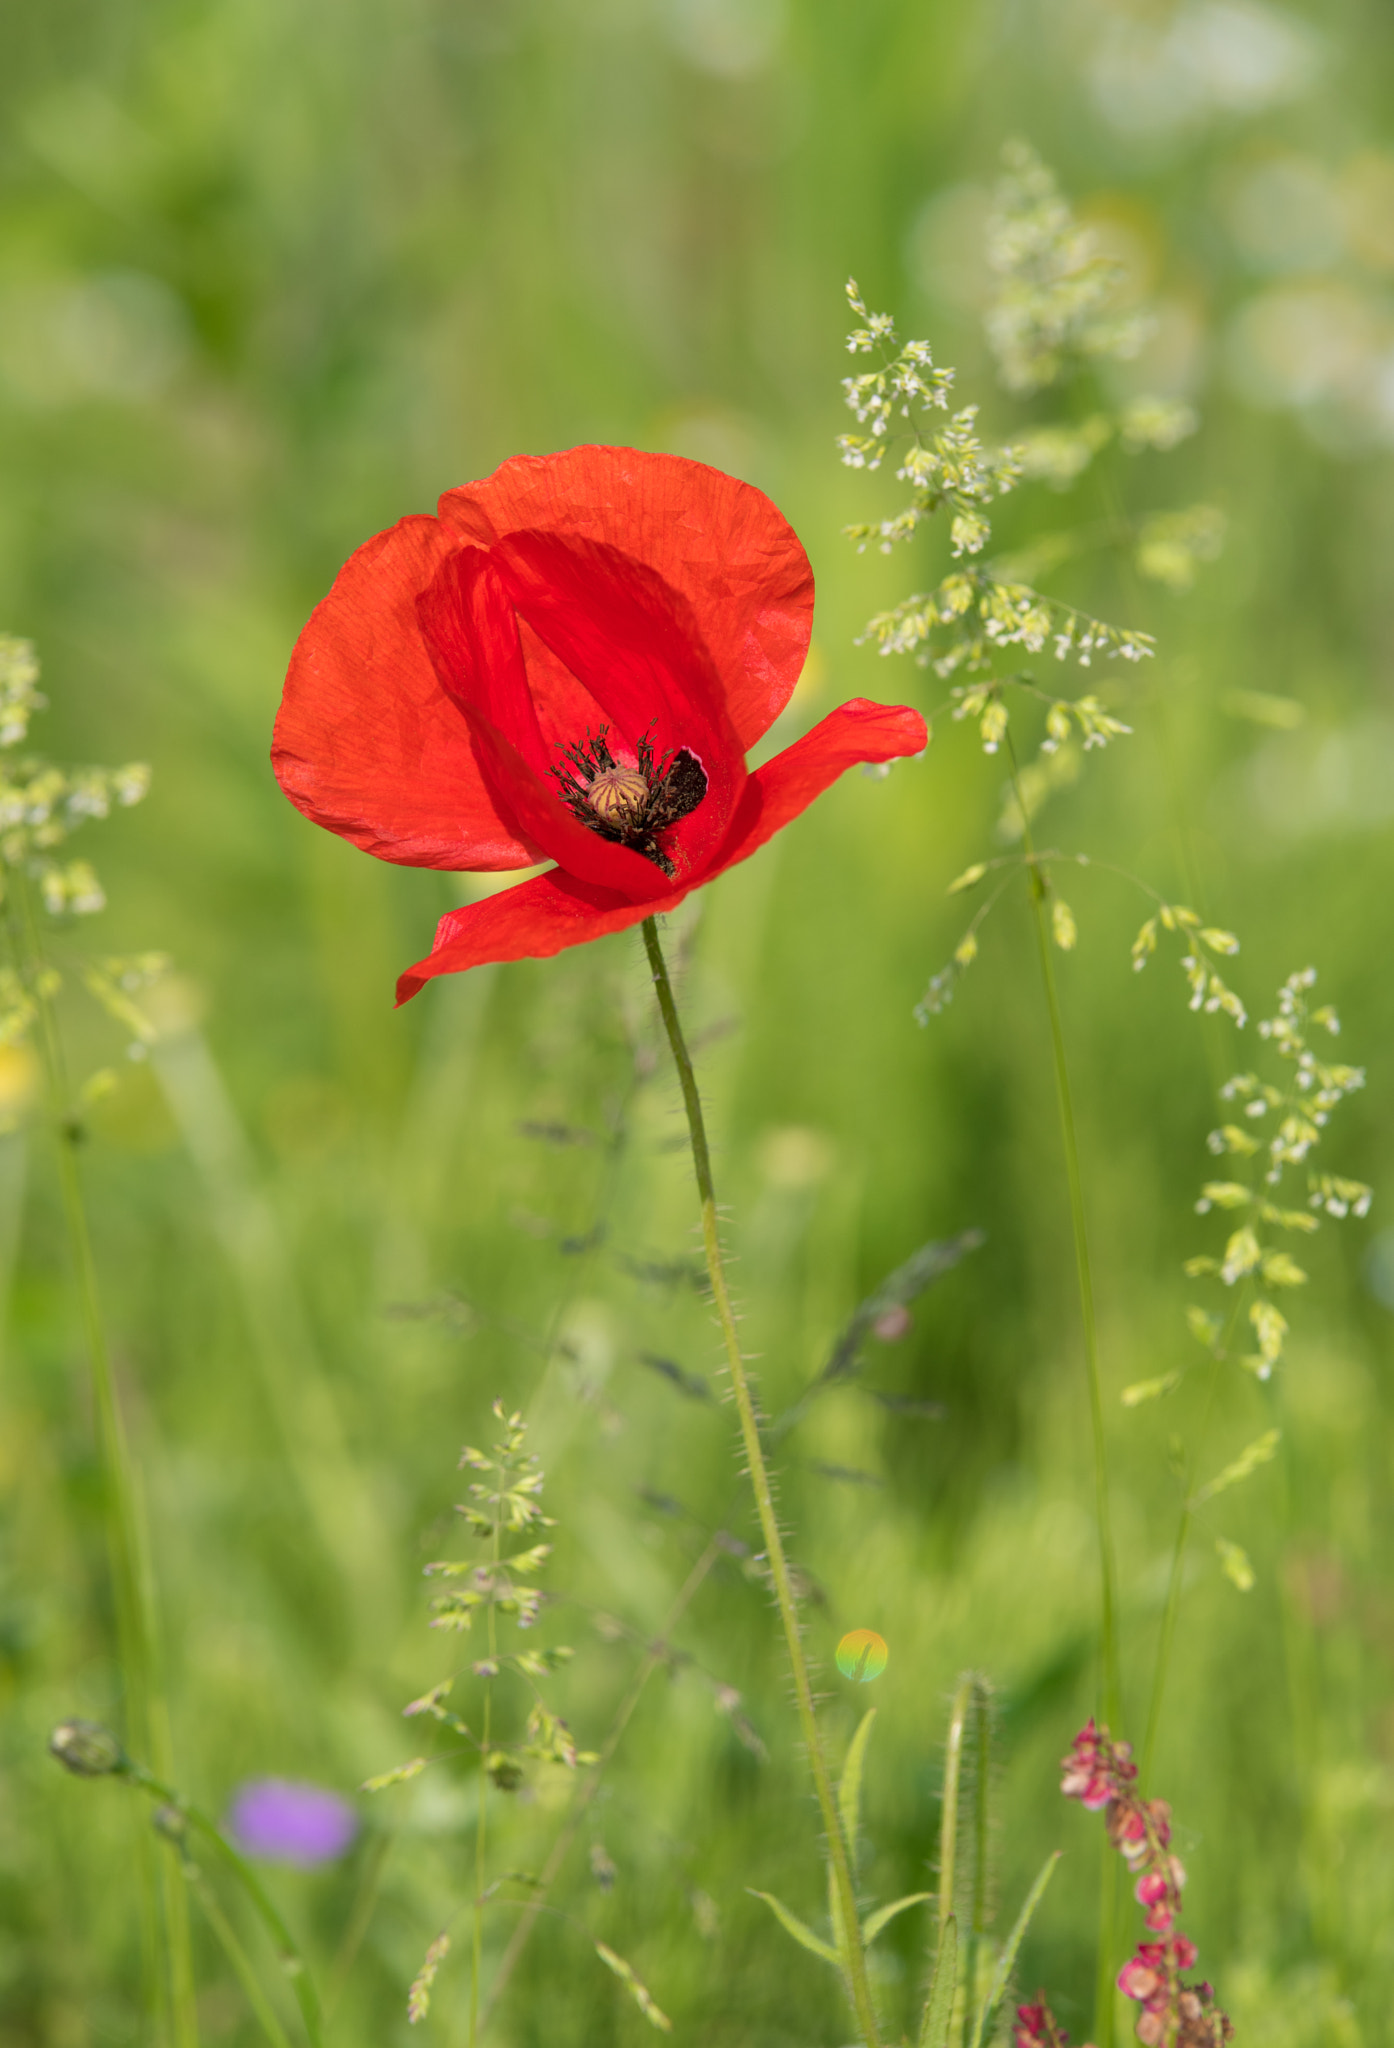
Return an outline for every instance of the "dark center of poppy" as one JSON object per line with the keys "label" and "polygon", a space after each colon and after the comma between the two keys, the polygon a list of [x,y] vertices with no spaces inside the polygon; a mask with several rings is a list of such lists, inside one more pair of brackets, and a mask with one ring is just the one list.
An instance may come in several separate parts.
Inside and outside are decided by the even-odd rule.
{"label": "dark center of poppy", "polygon": [[561,799],[576,820],[609,841],[625,845],[655,863],[670,879],[677,870],[657,836],[694,810],[707,794],[708,776],[696,754],[686,747],[673,750],[657,761],[648,735],[638,740],[634,765],[617,761],[608,743],[608,727],[602,727],[595,736],[560,749],[564,760],[551,771],[560,786]]}

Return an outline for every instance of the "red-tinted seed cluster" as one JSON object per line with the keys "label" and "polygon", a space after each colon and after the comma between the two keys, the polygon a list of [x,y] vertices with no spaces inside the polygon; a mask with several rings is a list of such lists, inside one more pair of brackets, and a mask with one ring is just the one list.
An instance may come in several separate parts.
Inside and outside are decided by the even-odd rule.
{"label": "red-tinted seed cluster", "polygon": [[[1137,1769],[1127,1743],[1117,1743],[1091,1719],[1062,1763],[1064,1796],[1078,1798],[1089,1811],[1104,1811],[1109,1837],[1136,1876],[1135,1895],[1144,1908],[1147,1933],[1160,1938],[1142,1941],[1117,1978],[1120,1991],[1141,2006],[1135,2032],[1146,2048],[1220,2048],[1233,2037],[1229,2017],[1216,2006],[1211,1985],[1183,1982],[1182,1972],[1195,1966],[1196,1948],[1177,1926],[1186,1871],[1170,1850],[1170,1809],[1164,1800],[1143,1801],[1136,1790]],[[1050,2043],[1050,2034],[1033,2037]]]}
{"label": "red-tinted seed cluster", "polygon": [[1069,2036],[1055,2021],[1043,1994],[1039,1993],[1037,2003],[1021,2005],[1017,2009],[1017,2025],[1013,2038],[1013,2048],[1066,2048]]}
{"label": "red-tinted seed cluster", "polygon": [[[1091,1718],[1062,1762],[1062,1792],[1091,1811],[1104,1811],[1109,1838],[1136,1877],[1135,1896],[1144,1908],[1147,1933],[1157,1939],[1143,1939],[1118,1977],[1119,1990],[1141,2007],[1135,2031],[1144,2048],[1224,2048],[1234,2033],[1229,2017],[1217,2006],[1209,1983],[1185,1983],[1181,1973],[1195,1966],[1196,1948],[1177,1926],[1186,1872],[1170,1849],[1170,1809],[1163,1800],[1143,1801],[1136,1789],[1137,1772],[1128,1743],[1115,1743]],[[1042,1993],[1035,2003],[1019,2005],[1012,2048],[1066,2048],[1067,2035],[1055,2020]]]}

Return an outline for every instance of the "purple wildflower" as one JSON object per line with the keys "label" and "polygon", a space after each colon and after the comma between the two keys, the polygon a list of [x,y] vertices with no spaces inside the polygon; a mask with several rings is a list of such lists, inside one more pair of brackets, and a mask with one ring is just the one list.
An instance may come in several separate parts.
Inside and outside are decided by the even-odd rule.
{"label": "purple wildflower", "polygon": [[335,1792],[313,1784],[266,1777],[245,1782],[234,1795],[227,1825],[237,1846],[248,1855],[309,1869],[337,1858],[348,1849],[358,1830],[358,1818],[350,1802]]}

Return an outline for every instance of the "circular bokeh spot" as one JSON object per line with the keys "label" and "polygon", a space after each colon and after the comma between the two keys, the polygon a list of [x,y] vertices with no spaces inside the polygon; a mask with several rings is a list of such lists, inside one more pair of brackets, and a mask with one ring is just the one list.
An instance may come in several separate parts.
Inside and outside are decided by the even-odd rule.
{"label": "circular bokeh spot", "polygon": [[861,1629],[849,1632],[838,1643],[835,1655],[838,1668],[843,1676],[854,1681],[869,1682],[879,1677],[885,1670],[888,1660],[888,1648],[883,1638],[873,1630]]}

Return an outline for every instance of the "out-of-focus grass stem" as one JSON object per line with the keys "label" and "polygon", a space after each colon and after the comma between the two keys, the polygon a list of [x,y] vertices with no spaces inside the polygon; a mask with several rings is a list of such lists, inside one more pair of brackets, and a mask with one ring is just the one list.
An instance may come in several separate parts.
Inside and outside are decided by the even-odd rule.
{"label": "out-of-focus grass stem", "polygon": [[124,1775],[170,1810],[207,1845],[223,1868],[238,1883],[269,1935],[281,1966],[294,1991],[311,2048],[323,2048],[323,2025],[319,1999],[302,1952],[253,1867],[236,1851],[213,1820],[200,1807],[184,1798],[170,1783],[135,1760],[127,1759],[121,1768]]}
{"label": "out-of-focus grass stem", "polygon": [[[475,1891],[473,1908],[472,1959],[469,2030],[469,2048],[474,2048],[479,2032],[480,1986],[482,1970],[483,1924],[487,1845],[487,1819],[493,1683],[491,1678],[485,1683],[481,1745],[479,1794],[476,1824]],[[491,1542],[491,1586],[496,1584],[501,1551],[501,1505],[499,1493],[502,1482],[496,1475],[493,1528]],[[491,1671],[497,1667],[497,1619],[492,1596],[488,1604],[488,1655]]]}
{"label": "out-of-focus grass stem", "polygon": [[486,2028],[531,1936],[581,1822],[600,1789],[604,1773],[614,1755],[650,1678],[666,1658],[670,1635],[718,1558],[722,1547],[718,1537],[713,1537],[695,1564],[660,1625],[658,1636],[650,1643],[634,1679],[619,1706],[595,1765],[588,1771],[539,1876],[537,1885],[511,1938],[491,1986],[481,2016],[481,2028]]}
{"label": "out-of-focus grass stem", "polygon": [[255,1969],[215,1893],[196,1866],[186,1860],[183,1867],[185,1877],[243,1989],[249,2005],[272,2048],[290,2048],[289,2039],[268,1999]]}
{"label": "out-of-focus grass stem", "polygon": [[[1059,997],[1045,907],[1047,885],[1036,858],[1015,750],[1008,730],[1006,741],[1011,779],[1022,822],[1023,850],[1028,868],[1029,891],[1047,1006],[1073,1233],[1085,1355],[1093,1449],[1095,1508],[1100,1577],[1100,1647],[1102,1718],[1115,1733],[1122,1728],[1122,1710],[1116,1613],[1116,1570],[1112,1535],[1106,1443],[1093,1280],[1077,1133]],[[1117,1881],[1112,1857],[1106,1857],[1102,1882],[1095,2021],[1098,2048],[1113,2048],[1115,2010],[1113,1966],[1117,1916]]]}
{"label": "out-of-focus grass stem", "polygon": [[1028,869],[1030,895],[1047,1006],[1073,1232],[1087,1375],[1093,1451],[1096,1526],[1100,1566],[1101,1644],[1101,1691],[1103,1716],[1116,1732],[1121,1726],[1122,1712],[1116,1615],[1116,1571],[1112,1533],[1106,1443],[1093,1278],[1076,1125],[1058,990],[1045,909],[1047,883],[1037,862],[1014,750],[1008,733],[1011,780],[1023,823],[1023,849]]}
{"label": "out-of-focus grass stem", "polygon": [[1183,1586],[1185,1557],[1193,1518],[1193,1503],[1203,1446],[1206,1440],[1221,1377],[1224,1356],[1238,1323],[1242,1295],[1233,1308],[1224,1341],[1212,1364],[1201,1419],[1185,1478],[1184,1494],[1175,1537],[1141,1761],[1141,1776],[1144,1786],[1149,1785]]}
{"label": "out-of-focus grass stem", "polygon": [[[64,1050],[52,999],[53,987],[31,882],[20,871],[12,870],[9,933],[20,975],[35,1004],[49,1113],[55,1139],[61,1199],[91,1377],[98,1446],[104,1482],[104,1517],[129,1743],[149,1755],[161,1774],[172,1768],[172,1740],[162,1672],[152,1568],[143,1506],[120,1408],[102,1311],[89,1224],[76,1151],[81,1135],[73,1114]],[[150,1839],[143,1836],[137,1857],[143,1947],[159,2013],[179,2048],[198,2048],[196,1996],[185,1891],[168,1859],[157,1859]]]}
{"label": "out-of-focus grass stem", "polygon": [[800,1724],[814,1780],[846,1945],[848,1989],[865,2048],[878,2048],[879,2036],[848,1855],[817,1720],[795,1596],[774,1504],[773,1490],[726,1279],[709,1151],[699,1093],[654,917],[644,919],[642,929],[658,1001],[678,1076],[687,1118],[700,1204],[706,1262],[738,1413],[748,1469],[791,1664]]}

